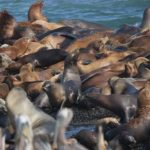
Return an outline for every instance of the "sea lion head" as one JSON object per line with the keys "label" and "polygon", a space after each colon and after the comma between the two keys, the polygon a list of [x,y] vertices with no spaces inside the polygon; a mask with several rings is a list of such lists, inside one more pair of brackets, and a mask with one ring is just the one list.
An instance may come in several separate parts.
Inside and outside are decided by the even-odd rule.
{"label": "sea lion head", "polygon": [[141,27],[141,32],[143,32],[150,29],[150,8],[146,8],[144,11],[143,16]]}
{"label": "sea lion head", "polygon": [[17,23],[14,17],[8,13],[9,12],[5,10],[1,12],[0,13],[0,30],[1,28],[0,33],[1,40],[7,39],[12,37],[14,33],[14,29],[16,28],[17,24]]}
{"label": "sea lion head", "polygon": [[78,57],[80,53],[78,49],[76,50],[71,54],[67,56],[65,60],[64,67],[67,68],[70,66],[70,67],[78,65],[77,64]]}

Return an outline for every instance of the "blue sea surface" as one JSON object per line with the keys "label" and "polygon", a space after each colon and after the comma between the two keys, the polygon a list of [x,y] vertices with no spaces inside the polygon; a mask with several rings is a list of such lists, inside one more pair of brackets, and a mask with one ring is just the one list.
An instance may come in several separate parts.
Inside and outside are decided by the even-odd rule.
{"label": "blue sea surface", "polygon": [[[44,3],[44,9],[43,11],[49,20],[53,22],[65,19],[82,19],[88,21],[99,23],[103,24],[109,27],[116,28],[123,24],[140,24],[144,9],[148,7],[150,7],[150,0],[45,0]],[[27,13],[29,8],[32,3],[37,2],[34,0],[0,0],[1,4],[0,6],[0,10],[6,9],[7,10],[18,20],[16,21],[23,21],[27,20]]]}

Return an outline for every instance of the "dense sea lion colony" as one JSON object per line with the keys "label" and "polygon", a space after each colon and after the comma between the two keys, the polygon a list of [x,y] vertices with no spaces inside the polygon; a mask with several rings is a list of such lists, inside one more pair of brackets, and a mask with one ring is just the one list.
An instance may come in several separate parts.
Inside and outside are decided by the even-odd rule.
{"label": "dense sea lion colony", "polygon": [[[22,22],[17,22],[15,18],[6,10],[0,12],[0,118],[0,150],[59,150],[84,150],[88,149],[92,150],[121,149],[133,149],[137,145],[142,145],[142,149],[150,149],[150,8],[145,9],[140,27],[124,25],[118,30],[112,30],[102,25],[79,20],[65,20],[54,23],[49,22],[42,12],[43,2],[36,2],[29,8],[28,15],[28,21]],[[67,139],[65,133],[74,115],[76,117],[79,113],[73,112],[74,108],[81,111],[96,113],[95,107],[111,111],[109,115],[104,111],[104,117],[100,113],[98,119],[93,122],[87,122],[96,126],[95,131],[83,130]],[[85,123],[83,115],[83,120],[76,123],[79,124]],[[92,116],[93,121],[95,116]]]}

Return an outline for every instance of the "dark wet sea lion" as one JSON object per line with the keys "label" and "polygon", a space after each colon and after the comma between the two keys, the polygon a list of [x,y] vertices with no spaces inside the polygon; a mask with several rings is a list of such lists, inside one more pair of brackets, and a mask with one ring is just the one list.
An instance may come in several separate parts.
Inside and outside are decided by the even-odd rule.
{"label": "dark wet sea lion", "polygon": [[81,85],[81,81],[79,71],[77,65],[77,61],[79,54],[79,50],[75,50],[73,53],[67,56],[64,62],[64,68],[63,75],[61,83],[63,86],[65,90],[67,101],[67,102],[71,103],[75,103],[76,102],[79,95],[80,95]]}
{"label": "dark wet sea lion", "polygon": [[[137,109],[137,96],[135,95],[124,95],[114,94],[110,95],[106,96],[108,95],[103,95],[95,93],[87,93],[85,96],[85,104],[86,102],[87,101],[88,101],[96,105],[99,105],[106,108],[110,110],[116,114],[121,118],[121,122],[127,122],[134,116]],[[87,97],[87,100],[86,99]]]}
{"label": "dark wet sea lion", "polygon": [[143,17],[141,25],[141,31],[144,32],[145,32],[145,31],[150,29],[150,8],[147,8],[144,10]]}
{"label": "dark wet sea lion", "polygon": [[79,51],[75,51],[75,52],[67,56],[64,63],[64,69],[61,81],[60,83],[51,82],[47,82],[47,80],[43,86],[44,92],[45,90],[48,95],[50,100],[50,103],[54,106],[61,106],[59,105],[63,103],[62,102],[69,105],[75,103],[76,103],[77,97],[79,96],[80,92],[81,85],[81,81],[77,66],[76,65],[79,53]]}
{"label": "dark wet sea lion", "polygon": [[47,19],[42,13],[43,2],[41,1],[39,2],[35,2],[37,3],[32,4],[28,11],[28,20],[31,22],[38,20],[42,20],[47,21]]}
{"label": "dark wet sea lion", "polygon": [[22,88],[16,87],[9,92],[9,93],[6,99],[6,106],[8,110],[9,114],[9,118],[13,126],[15,126],[14,122],[15,120],[15,116],[20,114],[27,115],[29,118],[31,122],[31,127],[32,125],[34,135],[43,134],[47,135],[50,137],[52,137],[54,135],[55,121],[53,118],[37,108],[32,104],[28,98],[26,93]]}
{"label": "dark wet sea lion", "polygon": [[18,60],[18,63],[26,64],[27,63],[31,63],[35,61],[36,59],[37,63],[37,66],[43,67],[47,67],[58,62],[62,60],[64,60],[67,55],[67,53],[66,52],[59,49],[55,49],[49,50],[47,48],[43,48],[41,49],[37,52],[32,54],[27,55],[23,57]]}
{"label": "dark wet sea lion", "polygon": [[150,90],[149,92],[150,87],[150,83],[148,82],[147,82],[144,88],[139,92],[138,99],[138,107],[137,114],[135,118],[135,119],[130,120],[128,123],[121,125],[118,127],[107,132],[106,135],[107,140],[111,140],[112,139],[116,136],[119,135],[119,137],[123,143],[127,143],[128,144],[133,143],[140,142],[144,141],[149,140],[150,134],[149,132],[150,128],[149,129],[150,121],[149,115],[150,113]]}

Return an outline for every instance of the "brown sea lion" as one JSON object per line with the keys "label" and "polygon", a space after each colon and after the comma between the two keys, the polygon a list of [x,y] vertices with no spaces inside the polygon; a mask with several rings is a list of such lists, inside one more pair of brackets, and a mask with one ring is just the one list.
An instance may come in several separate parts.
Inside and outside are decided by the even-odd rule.
{"label": "brown sea lion", "polygon": [[39,1],[41,2],[37,2],[33,4],[32,4],[28,11],[28,20],[31,22],[38,20],[42,20],[47,21],[47,18],[42,14],[43,2],[44,1]]}
{"label": "brown sea lion", "polygon": [[148,140],[149,140],[150,135],[149,131],[150,119],[149,115],[150,113],[150,90],[149,92],[150,87],[150,83],[148,82],[147,82],[144,88],[139,92],[138,99],[138,105],[137,114],[135,118],[135,119],[130,120],[128,123],[121,125],[118,127],[107,132],[106,135],[107,140],[111,140],[112,139],[116,136],[119,135],[120,140],[124,143],[128,144],[132,143],[141,142]]}
{"label": "brown sea lion", "polygon": [[17,24],[17,23],[14,17],[11,15],[5,10],[1,12],[0,13],[0,29],[1,27],[0,34],[0,42],[3,43],[4,43],[4,39],[5,40],[12,38],[12,37],[14,34],[14,29],[16,28]]}
{"label": "brown sea lion", "polygon": [[63,86],[59,83],[52,82],[48,81],[46,81],[43,85],[43,89],[47,94],[48,95],[50,104],[55,107],[59,107],[62,103],[62,102],[66,100],[66,94]]}
{"label": "brown sea lion", "polygon": [[141,32],[144,32],[150,29],[150,8],[147,8],[144,10],[143,17],[141,25]]}
{"label": "brown sea lion", "polygon": [[94,34],[81,38],[82,39],[78,39],[76,40],[66,48],[66,51],[71,53],[72,52],[76,49],[85,48],[91,43],[95,41],[104,37],[109,36],[110,33],[104,32],[99,32]]}
{"label": "brown sea lion", "polygon": [[55,121],[53,118],[37,108],[32,104],[28,98],[26,93],[22,88],[16,87],[9,92],[9,93],[6,99],[6,106],[8,110],[9,114],[9,118],[13,126],[15,126],[15,116],[20,114],[28,116],[31,122],[31,125],[33,130],[33,134],[36,135],[42,134],[44,135],[48,135],[51,141],[54,134],[55,122]]}
{"label": "brown sea lion", "polygon": [[105,108],[110,110],[116,114],[121,118],[121,122],[127,122],[132,118],[133,118],[137,109],[137,96],[135,95],[121,95],[117,94],[107,95],[103,95],[95,93],[88,93],[85,95],[83,95],[83,97],[80,101],[80,102],[85,100],[85,104],[87,100],[87,102],[90,102],[96,105],[101,105],[99,106],[105,107]]}
{"label": "brown sea lion", "polygon": [[78,65],[78,66],[80,73],[88,73],[99,68],[100,68],[111,65],[114,63],[115,63],[129,55],[134,54],[131,52],[127,51],[125,52],[112,52],[105,57],[98,60],[88,65],[84,65],[79,62]]}

